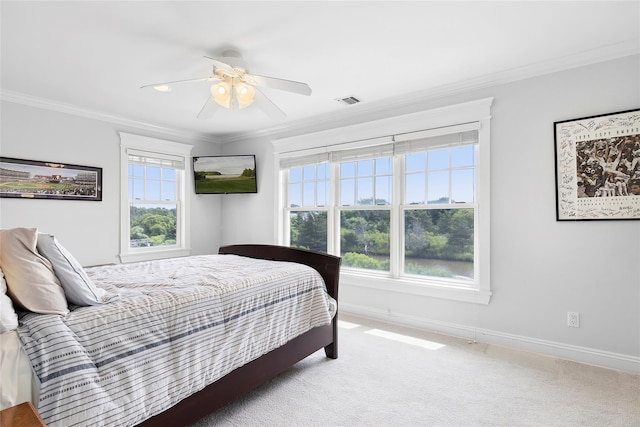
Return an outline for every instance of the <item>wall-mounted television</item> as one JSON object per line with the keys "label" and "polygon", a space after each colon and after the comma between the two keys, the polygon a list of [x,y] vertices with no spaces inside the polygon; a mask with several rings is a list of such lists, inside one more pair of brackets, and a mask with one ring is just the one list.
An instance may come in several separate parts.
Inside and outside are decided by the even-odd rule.
{"label": "wall-mounted television", "polygon": [[197,194],[225,194],[248,193],[257,193],[256,160],[255,155],[224,155],[222,156],[205,156],[193,157],[193,165],[195,192]]}

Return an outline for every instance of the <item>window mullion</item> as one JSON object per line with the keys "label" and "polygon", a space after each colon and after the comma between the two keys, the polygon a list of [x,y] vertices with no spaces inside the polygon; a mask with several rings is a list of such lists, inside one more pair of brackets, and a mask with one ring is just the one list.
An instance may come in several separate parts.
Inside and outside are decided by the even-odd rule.
{"label": "window mullion", "polygon": [[290,246],[290,222],[291,212],[289,204],[289,194],[290,190],[289,173],[289,169],[285,169],[280,172],[281,180],[279,181],[285,183],[281,185],[281,191],[283,194],[281,203],[284,207],[284,214],[281,219],[281,225],[283,233],[279,237],[283,245]]}
{"label": "window mullion", "polygon": [[404,254],[404,222],[402,218],[401,206],[404,195],[404,172],[405,168],[404,161],[404,156],[397,154],[393,156],[392,173],[392,207],[390,215],[390,272],[393,278],[398,278],[402,273],[402,261]]}
{"label": "window mullion", "polygon": [[330,193],[328,202],[327,219],[327,240],[328,238],[327,247],[328,253],[338,256],[340,253],[340,241],[339,237],[340,229],[338,208],[340,197],[339,163],[335,162],[329,162],[329,185]]}

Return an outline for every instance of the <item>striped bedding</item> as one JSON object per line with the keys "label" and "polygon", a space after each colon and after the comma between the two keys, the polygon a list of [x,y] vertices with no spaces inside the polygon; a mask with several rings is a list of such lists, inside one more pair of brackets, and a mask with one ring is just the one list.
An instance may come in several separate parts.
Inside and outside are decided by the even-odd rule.
{"label": "striped bedding", "polygon": [[88,307],[73,307],[67,317],[29,313],[22,316],[18,333],[38,379],[40,395],[38,411],[49,426],[115,425],[120,426],[134,425],[168,408],[233,370],[280,346],[314,327],[330,323],[335,311],[335,302],[326,293],[323,280],[315,270],[300,264],[260,260],[232,255],[207,255],[130,264],[88,268],[87,272],[97,285],[118,296],[106,305]]}

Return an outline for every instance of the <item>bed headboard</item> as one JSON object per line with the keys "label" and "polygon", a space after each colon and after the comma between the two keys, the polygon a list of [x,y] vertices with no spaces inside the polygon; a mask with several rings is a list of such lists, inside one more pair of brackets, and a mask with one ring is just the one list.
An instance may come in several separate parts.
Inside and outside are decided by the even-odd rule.
{"label": "bed headboard", "polygon": [[307,265],[318,271],[324,280],[327,287],[327,291],[331,297],[338,300],[338,287],[341,258],[329,254],[300,249],[274,245],[247,244],[221,246],[219,249],[219,254],[232,254],[249,257],[279,261],[286,261],[295,262]]}

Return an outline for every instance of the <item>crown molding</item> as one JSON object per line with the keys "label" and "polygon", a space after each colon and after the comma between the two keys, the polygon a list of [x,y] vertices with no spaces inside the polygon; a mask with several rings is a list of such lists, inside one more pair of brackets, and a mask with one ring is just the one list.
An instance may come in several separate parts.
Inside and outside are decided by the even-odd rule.
{"label": "crown molding", "polygon": [[299,135],[318,132],[332,128],[349,126],[398,115],[408,114],[420,111],[435,100],[467,92],[515,82],[554,73],[635,55],[640,55],[640,40],[633,39],[623,42],[573,54],[496,73],[424,90],[367,104],[359,104],[351,111],[343,110],[300,120],[258,131],[224,135],[219,136],[219,143],[223,144],[256,139],[279,139]]}
{"label": "crown molding", "polygon": [[37,97],[18,92],[1,89],[0,94],[0,100],[38,108],[72,115],[96,120],[109,123],[123,127],[152,132],[171,137],[184,141],[214,143],[218,143],[217,138],[211,135],[169,128],[150,123],[138,121],[123,117],[88,109],[74,105],[60,102],[49,99]]}

